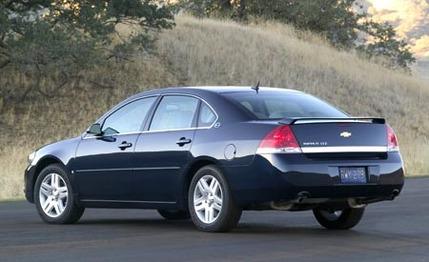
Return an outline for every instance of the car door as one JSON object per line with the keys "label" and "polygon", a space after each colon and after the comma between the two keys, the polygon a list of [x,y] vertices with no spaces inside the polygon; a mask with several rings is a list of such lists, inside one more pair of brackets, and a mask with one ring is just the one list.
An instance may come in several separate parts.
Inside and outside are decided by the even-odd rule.
{"label": "car door", "polygon": [[177,194],[179,186],[179,176],[190,159],[190,150],[195,132],[196,113],[200,102],[198,98],[184,95],[164,95],[160,101],[153,115],[152,120],[146,131],[141,134],[138,139],[135,151],[137,165],[135,172],[141,191],[136,195],[136,199],[146,201],[154,202],[173,203],[177,201]]}
{"label": "car door", "polygon": [[128,188],[136,181],[133,181],[134,176],[132,171],[134,167],[133,154],[137,139],[141,131],[146,118],[157,97],[147,97],[130,102],[116,110],[105,118],[102,124],[102,136],[85,135],[82,139],[77,149],[75,159],[73,165],[78,192],[81,199],[86,200],[129,200],[132,194]]}

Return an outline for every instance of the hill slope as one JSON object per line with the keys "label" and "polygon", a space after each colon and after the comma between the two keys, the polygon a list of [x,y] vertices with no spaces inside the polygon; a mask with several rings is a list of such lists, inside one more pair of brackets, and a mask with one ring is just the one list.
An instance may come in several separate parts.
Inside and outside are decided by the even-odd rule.
{"label": "hill slope", "polygon": [[[245,26],[226,21],[203,20],[187,17],[177,17],[177,26],[173,30],[162,32],[156,44],[156,54],[137,55],[135,60],[121,64],[108,64],[103,68],[98,68],[86,73],[86,77],[100,81],[107,77],[115,79],[115,88],[92,88],[88,86],[77,89],[67,89],[58,98],[48,99],[35,95],[23,102],[18,100],[3,106],[0,98],[0,131],[2,135],[0,139],[0,199],[22,197],[22,173],[26,164],[25,158],[33,149],[53,140],[80,134],[86,127],[104,111],[125,97],[145,89],[166,86],[199,85],[251,85],[261,80],[262,85],[297,89],[319,96],[355,116],[382,116],[387,118],[397,132],[409,175],[429,174],[429,125],[427,113],[429,112],[429,87],[407,75],[388,70],[370,62],[360,59],[354,54],[336,51],[322,40],[308,33],[296,32],[291,27],[277,24],[262,24]],[[2,85],[13,85],[15,79],[22,79],[22,75],[16,73],[0,79]],[[14,148],[7,147],[8,144],[16,144]]]}
{"label": "hill slope", "polygon": [[262,85],[297,89],[321,97],[355,116],[384,116],[397,132],[409,175],[429,174],[429,135],[429,85],[402,73],[392,71],[360,58],[355,54],[347,52],[340,52],[313,35],[296,31],[291,27],[279,24],[264,24],[244,26],[232,22],[208,20],[199,20],[187,17],[179,17],[175,30],[164,32],[158,43],[160,56],[167,60],[184,84],[195,85],[251,85],[261,80]]}

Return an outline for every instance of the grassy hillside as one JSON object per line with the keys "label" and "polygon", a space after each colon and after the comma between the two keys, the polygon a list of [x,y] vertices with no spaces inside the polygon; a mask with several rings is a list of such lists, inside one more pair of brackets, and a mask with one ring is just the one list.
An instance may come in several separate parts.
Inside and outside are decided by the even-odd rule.
{"label": "grassy hillside", "polygon": [[255,83],[260,80],[263,85],[298,89],[321,97],[356,116],[384,116],[398,133],[400,144],[405,160],[408,175],[416,175],[429,174],[429,123],[428,119],[429,107],[429,86],[407,75],[389,70],[370,62],[360,59],[354,54],[337,51],[318,38],[308,33],[297,33],[290,27],[277,24],[269,24],[250,26],[242,26],[234,23],[209,20],[196,20],[192,18],[179,18],[177,29],[163,34],[158,44],[159,54],[168,61],[183,83],[195,85],[247,85]]}
{"label": "grassy hillside", "polygon": [[[226,21],[200,20],[188,17],[178,17],[176,28],[161,34],[156,44],[156,53],[136,56],[135,60],[122,64],[108,64],[103,68],[97,68],[83,76],[100,82],[108,76],[115,79],[115,88],[92,88],[88,86],[83,88],[64,91],[59,98],[47,99],[35,95],[25,101],[17,101],[4,104],[0,98],[0,108],[2,115],[0,121],[0,199],[22,197],[22,174],[26,164],[26,156],[32,149],[50,141],[77,135],[104,111],[125,97],[144,89],[175,85],[250,85],[260,81],[265,86],[285,87],[301,90],[323,98],[356,116],[385,116],[397,132],[404,157],[408,175],[429,175],[429,125],[427,113],[429,112],[429,87],[415,79],[402,73],[391,71],[359,58],[354,54],[336,51],[322,40],[308,33],[296,32],[292,27],[276,24],[262,24],[245,26]],[[0,84],[14,87],[17,78],[22,80],[20,73],[16,72],[0,79]],[[10,144],[17,145],[9,148]]]}

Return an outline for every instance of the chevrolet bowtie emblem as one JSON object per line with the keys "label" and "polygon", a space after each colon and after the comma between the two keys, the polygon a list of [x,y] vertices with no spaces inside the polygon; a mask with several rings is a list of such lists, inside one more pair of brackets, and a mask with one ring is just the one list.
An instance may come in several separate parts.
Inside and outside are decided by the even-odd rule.
{"label": "chevrolet bowtie emblem", "polygon": [[346,138],[351,137],[352,133],[345,131],[341,133],[340,132],[340,136]]}

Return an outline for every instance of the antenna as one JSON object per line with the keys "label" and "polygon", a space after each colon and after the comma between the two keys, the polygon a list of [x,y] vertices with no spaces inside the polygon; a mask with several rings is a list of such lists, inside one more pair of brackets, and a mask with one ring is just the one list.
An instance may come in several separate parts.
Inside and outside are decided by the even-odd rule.
{"label": "antenna", "polygon": [[255,90],[257,94],[258,92],[259,94],[260,81],[258,81],[256,85],[257,86],[252,86],[251,89]]}

